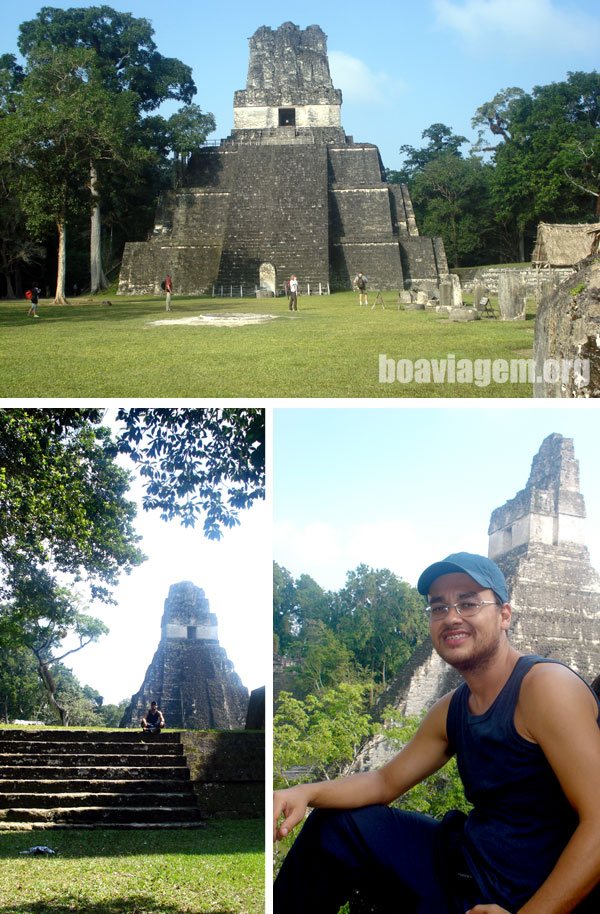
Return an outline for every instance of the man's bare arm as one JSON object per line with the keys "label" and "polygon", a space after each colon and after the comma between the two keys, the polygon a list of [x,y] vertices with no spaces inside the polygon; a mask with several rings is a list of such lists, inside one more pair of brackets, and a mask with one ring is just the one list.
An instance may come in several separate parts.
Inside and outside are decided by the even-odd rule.
{"label": "man's bare arm", "polygon": [[570,914],[600,881],[600,730],[597,723],[598,707],[592,694],[582,681],[567,668],[552,664],[539,664],[534,667],[524,681],[519,702],[519,720],[522,734],[538,743],[544,752],[566,795],[579,817],[579,824],[551,873],[533,897],[520,909],[519,914]]}
{"label": "man's bare arm", "polygon": [[276,791],[274,795],[274,840],[284,837],[305,817],[307,807],[349,809],[374,804],[388,804],[444,765],[450,757],[446,732],[446,720],[450,694],[438,701],[427,715],[413,738],[391,761],[380,769],[330,781],[296,785],[286,790]]}

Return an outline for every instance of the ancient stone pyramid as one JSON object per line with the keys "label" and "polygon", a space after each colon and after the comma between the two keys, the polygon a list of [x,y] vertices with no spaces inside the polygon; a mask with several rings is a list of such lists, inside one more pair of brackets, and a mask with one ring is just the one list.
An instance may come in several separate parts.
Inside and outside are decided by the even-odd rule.
{"label": "ancient stone pyramid", "polygon": [[288,21],[275,30],[263,26],[252,35],[246,88],[234,93],[233,132],[217,146],[202,147],[192,155],[182,186],[164,197],[159,205],[152,239],[125,245],[119,288],[119,293],[159,293],[161,280],[170,272],[176,293],[195,294],[223,290],[227,295],[279,294],[292,273],[298,277],[302,294],[348,289],[359,270],[367,274],[371,290],[416,289],[434,294],[441,278],[448,278],[448,268],[442,240],[420,237],[406,185],[388,184],[377,145],[347,137],[341,123],[342,92],[333,86],[329,68],[326,36],[317,24],[303,30]]}
{"label": "ancient stone pyramid", "polygon": [[[492,513],[489,526],[489,557],[496,561],[506,575],[513,613],[510,640],[518,650],[558,659],[566,663],[591,684],[600,673],[600,577],[591,564],[585,541],[585,507],[579,481],[579,464],[575,457],[573,440],[552,433],[545,439],[533,460],[526,487]],[[405,715],[418,715],[461,681],[459,675],[439,657],[428,638],[419,648],[380,701],[377,711],[391,705]],[[396,751],[382,735],[364,747],[356,764],[358,768],[378,767]]]}
{"label": "ancient stone pyramid", "polygon": [[248,692],[241,682],[218,639],[216,616],[209,611],[209,604],[202,589],[189,582],[171,585],[164,607],[160,642],[140,689],[134,696],[121,722],[121,726],[136,726],[153,699],[163,711],[168,729],[231,729],[244,727],[248,702]]}
{"label": "ancient stone pyramid", "polygon": [[513,611],[511,641],[521,651],[532,652],[562,660],[591,683],[600,671],[600,577],[591,564],[585,541],[585,505],[579,482],[579,465],[574,453],[573,441],[553,433],[543,443],[532,463],[531,472],[525,489],[492,513],[489,528],[489,556],[499,564],[507,578]]}

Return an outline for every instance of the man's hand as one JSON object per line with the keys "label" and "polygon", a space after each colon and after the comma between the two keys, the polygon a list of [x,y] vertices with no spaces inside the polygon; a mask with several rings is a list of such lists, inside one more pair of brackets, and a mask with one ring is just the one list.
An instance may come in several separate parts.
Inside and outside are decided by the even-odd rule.
{"label": "man's hand", "polygon": [[273,829],[274,841],[280,840],[288,835],[296,825],[302,821],[306,814],[308,803],[308,793],[306,785],[298,785],[291,788],[274,792],[274,800]]}
{"label": "man's hand", "polygon": [[477,905],[473,908],[466,912],[466,914],[511,914],[509,912],[499,906],[495,904],[488,905],[487,903],[482,905]]}

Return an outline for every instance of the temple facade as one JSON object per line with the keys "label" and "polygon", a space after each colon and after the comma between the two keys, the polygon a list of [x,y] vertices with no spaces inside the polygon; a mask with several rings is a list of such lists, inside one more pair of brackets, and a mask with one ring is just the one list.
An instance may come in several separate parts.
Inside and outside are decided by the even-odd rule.
{"label": "temple facade", "polygon": [[156,701],[165,716],[167,727],[171,729],[235,729],[245,727],[249,697],[224,649],[219,645],[216,616],[211,612],[204,591],[190,582],[182,582],[171,586],[164,608],[159,645],[144,678],[141,688],[134,696],[121,722],[121,727],[136,726],[152,701]]}
{"label": "temple facade", "polygon": [[331,82],[325,33],[315,24],[303,30],[288,21],[275,30],[263,26],[252,35],[246,88],[234,93],[232,133],[217,146],[206,146],[192,155],[182,187],[165,196],[160,203],[152,236],[149,241],[126,244],[118,288],[120,293],[159,293],[161,280],[170,272],[176,294],[210,293],[215,287],[237,293],[279,294],[292,273],[298,277],[303,291],[324,292],[351,288],[354,276],[360,271],[367,275],[371,290],[422,290],[434,296],[440,281],[449,275],[442,239],[420,236],[407,186],[388,183],[377,145],[356,141],[344,133],[341,116],[342,94]]}

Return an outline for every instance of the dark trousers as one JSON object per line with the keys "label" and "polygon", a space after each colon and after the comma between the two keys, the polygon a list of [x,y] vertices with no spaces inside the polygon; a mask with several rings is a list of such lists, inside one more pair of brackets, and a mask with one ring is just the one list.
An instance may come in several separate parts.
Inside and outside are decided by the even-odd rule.
{"label": "dark trousers", "polygon": [[399,914],[462,914],[475,903],[474,886],[470,878],[464,890],[448,886],[443,870],[444,858],[440,848],[442,824],[432,817],[382,806],[369,806],[353,810],[315,810],[310,814],[285,860],[274,886],[274,914],[337,914],[340,907],[357,893],[369,900],[370,910]]}

